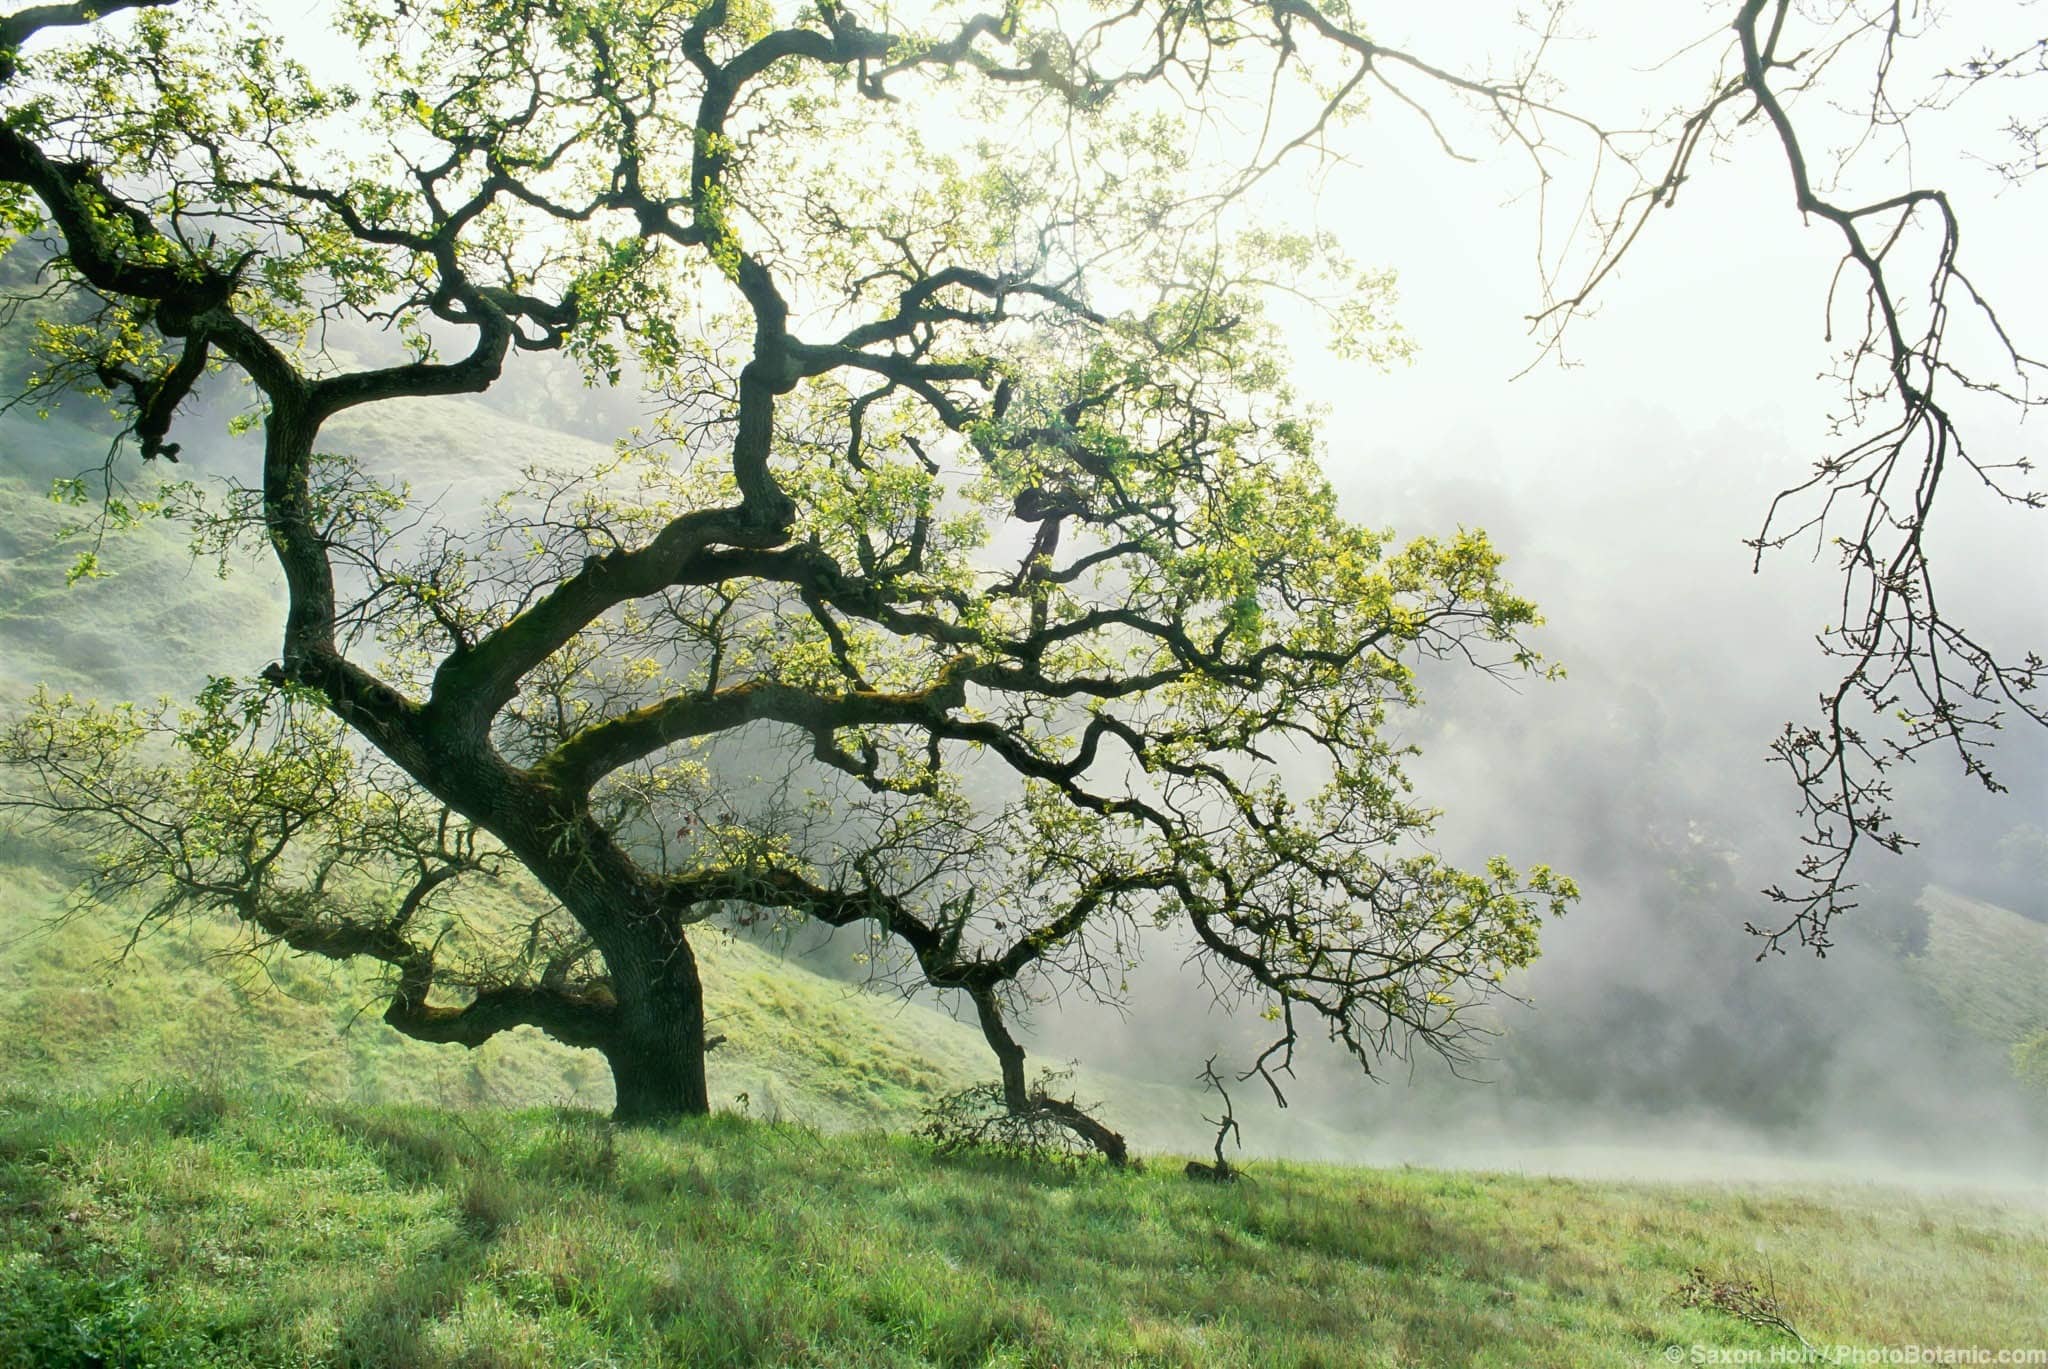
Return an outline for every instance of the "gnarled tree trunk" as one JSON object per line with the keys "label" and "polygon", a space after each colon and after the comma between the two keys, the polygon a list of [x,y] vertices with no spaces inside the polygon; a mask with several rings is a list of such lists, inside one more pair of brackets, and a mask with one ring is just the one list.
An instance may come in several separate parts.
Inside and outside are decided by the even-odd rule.
{"label": "gnarled tree trunk", "polygon": [[694,955],[685,938],[678,934],[664,954],[630,954],[608,957],[618,1009],[611,1041],[602,1048],[613,1075],[616,1094],[615,1119],[623,1123],[649,1123],[709,1113],[709,1099],[705,1063],[707,1047],[703,992]]}

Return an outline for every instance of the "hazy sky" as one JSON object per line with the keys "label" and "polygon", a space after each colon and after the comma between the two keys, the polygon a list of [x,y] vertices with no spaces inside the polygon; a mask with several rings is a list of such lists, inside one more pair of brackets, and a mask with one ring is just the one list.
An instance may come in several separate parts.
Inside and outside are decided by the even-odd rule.
{"label": "hazy sky", "polygon": [[[1330,471],[1357,517],[1422,530],[1430,519],[1467,518],[1498,534],[1523,585],[1554,611],[1550,643],[1570,667],[1572,642],[1626,643],[1662,673],[1720,680],[1735,704],[1775,702],[1777,716],[1805,715],[1829,671],[1809,639],[1832,615],[1832,563],[1781,551],[1753,578],[1741,539],[1754,534],[1770,496],[1831,447],[1826,421],[1839,390],[1816,376],[1830,364],[1823,305],[1839,249],[1832,227],[1801,222],[1776,145],[1751,128],[1722,163],[1706,163],[1602,292],[1597,316],[1575,324],[1568,340],[1572,370],[1548,363],[1511,382],[1535,355],[1523,318],[1539,298],[1530,168],[1511,154],[1471,167],[1444,158],[1415,119],[1383,99],[1372,117],[1341,136],[1362,166],[1331,173],[1314,213],[1365,258],[1399,268],[1403,321],[1421,344],[1415,363],[1383,376],[1303,351],[1303,388],[1330,401]],[[1917,132],[1913,159],[1860,161],[1842,193],[1896,191],[1908,173],[1949,190],[1963,217],[1964,260],[2025,337],[2048,312],[2048,275],[2037,268],[2048,186],[2008,187],[1969,155],[2006,155],[1997,131],[2016,87],[1979,98]],[[1996,506],[1966,479],[1951,475],[1934,540],[1950,612],[1989,631],[2013,655],[2048,640],[2048,548],[2042,516]],[[1693,6],[1578,5],[1573,25],[1599,37],[1556,49],[1574,84],[1568,99],[1623,125],[1650,99],[1674,106],[1703,90],[1719,40],[1653,75],[1642,71],[1695,33],[1656,22]],[[1973,432],[1981,452],[2040,451],[2039,431],[1992,411]],[[1551,242],[1586,173],[1585,148],[1564,139],[1552,196]],[[1947,63],[1982,45],[1974,29],[1999,7],[1975,8],[1922,43]],[[1457,57],[1485,27],[1459,6],[1459,33],[1416,32],[1416,51]],[[1411,6],[1371,28],[1376,38],[1403,45]],[[2040,761],[2048,736],[2015,731],[2006,746]],[[1790,790],[1764,776],[1771,800],[1790,808]],[[1843,124],[1815,117],[1816,148]],[[1761,758],[1768,737],[1756,735],[1742,760]],[[1565,690],[1601,689],[1580,670]]]}

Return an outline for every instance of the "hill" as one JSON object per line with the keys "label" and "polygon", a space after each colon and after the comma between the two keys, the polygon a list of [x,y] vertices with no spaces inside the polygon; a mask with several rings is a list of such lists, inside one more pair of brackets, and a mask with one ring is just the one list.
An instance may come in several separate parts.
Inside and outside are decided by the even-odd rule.
{"label": "hill", "polygon": [[1919,904],[1928,914],[1926,947],[1907,963],[1925,978],[1957,1023],[1988,1040],[2008,1045],[2048,1029],[2048,926],[2006,909],[1932,886],[1923,893]]}
{"label": "hill", "polygon": [[[176,1079],[223,1087],[294,1088],[316,1099],[511,1107],[545,1104],[609,1109],[611,1085],[599,1056],[559,1046],[529,1028],[506,1034],[475,1051],[411,1042],[384,1024],[374,977],[316,959],[256,953],[231,923],[209,919],[152,931],[116,963],[131,927],[116,909],[65,913],[62,874],[17,843],[13,862],[0,862],[0,1072],[17,1084],[69,1091],[148,1089]],[[987,1068],[980,1034],[927,1007],[886,999],[788,964],[765,949],[713,935],[702,939],[706,978],[714,985],[716,1028],[730,1038],[714,1060],[724,1103],[828,1126],[910,1124],[925,1098],[980,1077]]]}
{"label": "hill", "polygon": [[[63,859],[31,838],[0,832],[0,1079],[46,1092],[80,1095],[149,1091],[172,1081],[230,1089],[288,1090],[318,1101],[498,1108],[565,1106],[608,1112],[612,1103],[610,1076],[597,1053],[566,1048],[529,1027],[502,1034],[475,1050],[416,1042],[384,1024],[378,980],[367,970],[253,947],[243,930],[226,918],[198,918],[134,935],[136,919],[122,908],[71,906]],[[994,1063],[980,1032],[933,1006],[818,973],[767,948],[708,928],[695,941],[706,984],[711,1028],[728,1039],[710,1058],[715,1105],[767,1120],[787,1120],[834,1130],[915,1128],[932,1098],[993,1076]],[[1114,1100],[1104,1115],[1141,1147],[1195,1145],[1204,1131],[1201,1100],[1192,1090],[1083,1070],[1073,1084],[1088,1100]],[[1294,1123],[1288,1136],[1328,1152],[1340,1141],[1312,1123]]]}
{"label": "hill", "polygon": [[1162,1163],[1139,1175],[936,1158],[918,1143],[864,1132],[837,1136],[723,1115],[661,1131],[616,1132],[589,1114],[328,1106],[174,1089],[112,1101],[0,1101],[0,1363],[44,1366],[357,1365],[406,1366],[1036,1365],[1614,1366],[1704,1360],[1706,1353],[1798,1351],[1788,1336],[1682,1300],[1689,1272],[1762,1286],[1796,1329],[1817,1346],[2048,1348],[2048,1218],[2017,1201],[1921,1197],[1864,1187],[1815,1191],[1649,1186],[1268,1164],[1238,1186],[1193,1185]]}
{"label": "hill", "polygon": [[184,542],[167,524],[150,523],[108,536],[104,550],[105,576],[67,583],[67,573],[86,543],[63,535],[91,511],[57,504],[50,497],[53,481],[96,468],[107,447],[103,435],[60,416],[38,423],[17,418],[0,423],[0,702],[18,700],[37,684],[110,699],[147,698],[161,692],[186,693],[202,684],[207,673],[252,672],[261,666],[282,622],[281,599],[260,569],[217,581],[214,568],[194,559]]}

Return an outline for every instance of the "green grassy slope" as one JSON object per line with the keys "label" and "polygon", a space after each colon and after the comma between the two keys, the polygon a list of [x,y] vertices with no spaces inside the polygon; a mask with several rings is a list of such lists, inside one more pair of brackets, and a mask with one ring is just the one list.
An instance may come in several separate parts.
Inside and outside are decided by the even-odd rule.
{"label": "green grassy slope", "polygon": [[427,400],[402,400],[340,414],[323,432],[323,447],[357,456],[383,479],[409,481],[417,498],[437,503],[447,516],[466,521],[518,481],[526,468],[595,469],[611,458],[612,448],[589,439],[523,422],[476,399],[447,398]]}
{"label": "green grassy slope", "polygon": [[[608,1109],[611,1086],[600,1056],[559,1046],[528,1029],[509,1033],[475,1051],[413,1042],[384,1026],[372,978],[315,958],[235,953],[243,943],[230,924],[203,920],[153,933],[116,965],[129,925],[114,909],[95,910],[52,925],[65,908],[62,875],[18,842],[0,857],[0,1077],[40,1089],[73,1092],[155,1088],[168,1081],[294,1089],[320,1099],[511,1107],[556,1104]],[[786,1117],[829,1127],[912,1125],[929,1096],[976,1080],[992,1068],[978,1032],[930,1008],[886,998],[805,970],[761,948],[711,933],[697,939],[716,1029],[729,1037],[711,1059],[720,1099],[764,1117]]]}
{"label": "green grassy slope", "polygon": [[150,524],[111,536],[103,550],[105,577],[66,585],[66,573],[86,543],[59,537],[86,513],[50,500],[51,481],[90,468],[105,454],[104,437],[60,417],[38,424],[18,419],[0,423],[0,703],[17,700],[36,684],[109,699],[147,698],[164,691],[183,692],[198,687],[208,673],[250,673],[267,661],[283,616],[272,578],[259,568],[220,580],[213,567],[193,560],[182,538],[167,524]]}
{"label": "green grassy slope", "polygon": [[[294,1091],[319,1100],[499,1108],[562,1105],[609,1111],[612,1087],[601,1056],[565,1047],[528,1028],[503,1034],[475,1050],[410,1041],[381,1022],[378,984],[370,972],[309,957],[250,952],[245,936],[227,919],[197,919],[159,930],[128,946],[135,921],[116,908],[73,909],[62,864],[34,841],[0,834],[0,1081],[68,1095],[150,1090],[171,1083]],[[694,941],[707,988],[710,1028],[728,1037],[710,1059],[715,1104],[769,1120],[789,1120],[831,1129],[913,1128],[932,1097],[993,1076],[994,1062],[978,1030],[928,1005],[819,974],[768,949],[707,928]],[[1074,1084],[1088,1101],[1111,1100],[1103,1115],[1141,1147],[1196,1144],[1203,1102],[1192,1090],[1082,1071]],[[1333,1149],[1337,1139],[1310,1124],[1293,1133]]]}
{"label": "green grassy slope", "polygon": [[1138,1175],[935,1159],[915,1142],[718,1117],[660,1132],[615,1133],[587,1114],[307,1106],[179,1090],[125,1101],[0,1104],[0,1363],[50,1366],[359,1364],[381,1366],[1045,1365],[1615,1366],[1665,1362],[1666,1347],[1784,1351],[1791,1340],[1678,1299],[1688,1269],[1770,1285],[1794,1326],[1820,1345],[2048,1347],[2048,1221],[2036,1207],[1849,1188],[1799,1193],[1269,1165],[1238,1186],[1192,1185],[1162,1164]]}
{"label": "green grassy slope", "polygon": [[1919,901],[1929,915],[1925,950],[1907,961],[1929,983],[1953,1017],[1963,1026],[1994,1043],[2011,1044],[2048,1029],[2048,927],[2004,908],[1931,887]]}

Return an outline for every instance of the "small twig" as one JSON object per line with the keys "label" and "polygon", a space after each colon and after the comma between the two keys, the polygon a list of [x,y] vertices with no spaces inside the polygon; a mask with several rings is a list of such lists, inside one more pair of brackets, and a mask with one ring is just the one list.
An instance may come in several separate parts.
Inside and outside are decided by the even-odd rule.
{"label": "small twig", "polygon": [[1213,1118],[1205,1116],[1204,1120],[1217,1128],[1213,1146],[1215,1162],[1212,1166],[1198,1161],[1189,1161],[1184,1171],[1187,1177],[1196,1181],[1225,1183],[1235,1182],[1244,1177],[1243,1172],[1229,1162],[1224,1153],[1225,1138],[1234,1139],[1242,1149],[1241,1129],[1234,1116],[1234,1111],[1221,1077],[1215,1071],[1216,1055],[1211,1055],[1198,1077],[1208,1089],[1215,1091],[1222,1100],[1222,1116]]}
{"label": "small twig", "polygon": [[1694,1267],[1676,1292],[1683,1306],[1717,1311],[1759,1328],[1779,1331],[1795,1340],[1807,1355],[1824,1363],[1834,1363],[1833,1357],[1811,1344],[1791,1321],[1776,1294],[1774,1280],[1766,1262],[1766,1287],[1760,1289],[1753,1281],[1734,1279],[1713,1279],[1703,1268]]}

